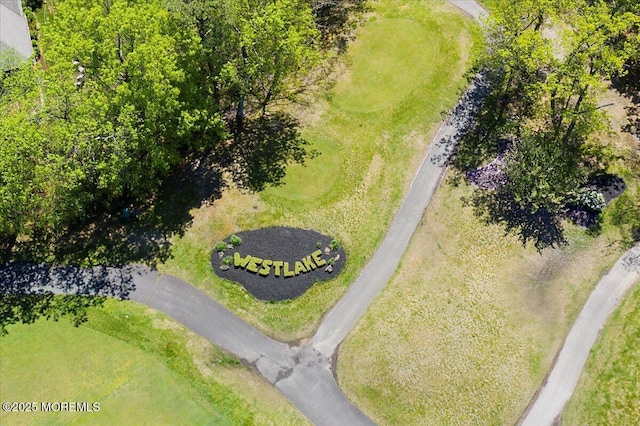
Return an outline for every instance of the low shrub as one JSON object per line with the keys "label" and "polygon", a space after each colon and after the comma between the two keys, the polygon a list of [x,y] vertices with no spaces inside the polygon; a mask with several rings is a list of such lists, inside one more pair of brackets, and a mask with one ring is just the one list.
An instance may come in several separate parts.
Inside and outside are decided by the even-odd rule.
{"label": "low shrub", "polygon": [[235,247],[236,247],[242,244],[242,239],[238,236],[235,234],[233,234],[230,238],[230,243]]}
{"label": "low shrub", "polygon": [[593,190],[584,190],[578,194],[577,200],[579,204],[584,206],[592,210],[597,211],[601,211],[605,206],[605,201],[604,197],[600,192]]}

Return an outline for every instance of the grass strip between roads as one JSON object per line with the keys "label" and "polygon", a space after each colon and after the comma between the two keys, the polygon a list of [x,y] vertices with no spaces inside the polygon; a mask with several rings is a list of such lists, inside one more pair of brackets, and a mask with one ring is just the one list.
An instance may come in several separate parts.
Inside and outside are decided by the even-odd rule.
{"label": "grass strip between roads", "polygon": [[621,249],[616,246],[617,230],[607,228],[597,239],[574,227],[567,228],[568,245],[538,253],[532,246],[524,247],[514,235],[506,235],[500,226],[484,224],[475,216],[471,207],[465,207],[461,199],[470,195],[469,185],[454,187],[446,182],[437,192],[395,275],[342,346],[338,358],[338,378],[345,393],[377,423],[429,425],[454,424],[514,424],[545,376],[570,327],[593,287],[620,255]]}

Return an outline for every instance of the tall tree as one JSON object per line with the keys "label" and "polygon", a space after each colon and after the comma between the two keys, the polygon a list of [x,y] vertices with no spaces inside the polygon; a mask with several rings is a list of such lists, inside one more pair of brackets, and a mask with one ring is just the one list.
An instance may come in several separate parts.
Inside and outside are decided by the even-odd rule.
{"label": "tall tree", "polygon": [[319,33],[315,27],[311,10],[307,3],[300,0],[278,0],[256,5],[244,1],[234,18],[233,28],[238,45],[235,54],[229,57],[222,69],[220,78],[236,107],[234,134],[237,140],[242,135],[244,118],[246,111],[264,116],[271,105],[284,101],[294,101],[299,94],[305,90],[310,71],[322,60],[319,50]]}
{"label": "tall tree", "polygon": [[596,133],[606,129],[606,118],[597,104],[597,96],[605,87],[605,79],[616,73],[623,72],[623,66],[630,53],[613,42],[624,36],[637,21],[632,13],[614,13],[610,5],[601,1],[594,2],[555,0],[534,1],[521,0],[509,4],[489,22],[489,51],[481,62],[493,84],[492,105],[497,112],[491,117],[493,121],[486,134],[487,141],[495,143],[502,138],[515,139],[513,150],[505,159],[508,184],[502,189],[510,193],[521,206],[532,206],[534,211],[542,207],[555,213],[572,198],[579,187],[584,184],[589,176],[605,169],[607,157],[606,151],[595,139]]}
{"label": "tall tree", "polygon": [[194,0],[190,1],[168,0],[168,6],[184,23],[194,28],[200,38],[202,46],[201,67],[205,74],[202,88],[228,117],[232,117],[233,132],[237,143],[243,130],[245,118],[262,118],[272,107],[285,102],[295,101],[311,82],[311,71],[323,60],[320,48],[320,34],[315,25],[309,4],[302,0],[249,1],[245,0]]}
{"label": "tall tree", "polygon": [[42,79],[43,75],[40,69],[30,64],[23,64],[21,68],[5,76],[0,84],[1,88],[0,93],[0,239],[11,244],[20,235],[30,235],[39,230],[63,225],[68,221],[73,220],[82,209],[82,197],[80,193],[82,174],[75,163],[68,158],[68,150],[64,148],[58,138],[66,136],[58,127],[47,128],[48,118],[43,107]]}
{"label": "tall tree", "polygon": [[[114,0],[106,2],[95,0],[68,0],[59,4],[53,19],[44,32],[45,59],[49,67],[47,71],[49,113],[83,130],[74,151],[87,170],[87,178],[99,193],[108,198],[108,194],[136,198],[147,196],[158,184],[158,179],[167,174],[171,167],[181,161],[183,149],[203,148],[215,144],[220,135],[220,121],[217,112],[204,109],[190,91],[188,71],[195,72],[187,67],[199,48],[196,35],[179,28],[160,4],[152,0]],[[208,132],[210,137],[195,137]]]}
{"label": "tall tree", "polygon": [[192,28],[200,37],[201,48],[198,60],[202,74],[198,82],[202,97],[208,99],[212,108],[217,108],[225,119],[227,130],[234,138],[217,152],[219,162],[229,170],[236,183],[245,188],[260,190],[267,184],[278,185],[288,164],[292,162],[302,163],[311,153],[304,148],[305,142],[299,135],[296,120],[286,113],[286,107],[299,101],[302,93],[324,76],[318,72],[318,66],[327,56],[320,48],[320,34],[315,25],[309,4],[302,0],[249,1],[245,0],[164,0],[182,27]]}

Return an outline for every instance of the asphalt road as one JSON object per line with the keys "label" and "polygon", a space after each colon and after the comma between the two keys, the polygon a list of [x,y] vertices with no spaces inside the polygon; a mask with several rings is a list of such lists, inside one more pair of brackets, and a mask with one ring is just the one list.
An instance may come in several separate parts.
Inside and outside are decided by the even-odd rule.
{"label": "asphalt road", "polygon": [[[372,259],[345,295],[328,314],[308,345],[301,347],[292,347],[267,337],[201,291],[181,280],[166,274],[161,276],[146,267],[135,265],[123,268],[97,268],[87,269],[18,264],[0,266],[1,292],[34,292],[46,290],[59,294],[100,294],[139,302],[164,312],[214,344],[237,356],[245,363],[254,367],[275,386],[314,423],[320,425],[369,425],[373,423],[343,395],[331,371],[331,358],[337,347],[352,329],[394,272],[446,168],[448,158],[455,146],[458,132],[465,127],[485,89],[479,76],[438,132],[387,235]],[[560,412],[572,392],[587,355],[608,315],[627,289],[638,279],[638,271],[629,266],[630,254],[626,255],[598,285],[570,333],[551,375],[523,424],[548,425]],[[448,0],[477,19],[487,13],[473,0]]]}
{"label": "asphalt road", "polygon": [[593,291],[573,325],[551,371],[533,403],[521,421],[521,426],[540,426],[553,425],[561,415],[564,407],[572,395],[590,351],[607,319],[620,303],[621,299],[640,278],[640,244],[627,252],[619,259],[611,270],[602,278]]}

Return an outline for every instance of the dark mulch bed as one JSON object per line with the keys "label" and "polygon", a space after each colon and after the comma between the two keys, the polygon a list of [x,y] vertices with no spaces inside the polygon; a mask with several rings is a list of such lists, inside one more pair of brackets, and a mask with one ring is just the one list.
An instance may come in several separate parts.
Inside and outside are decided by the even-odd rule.
{"label": "dark mulch bed", "polygon": [[504,166],[504,162],[502,158],[496,158],[490,163],[484,166],[468,171],[466,175],[469,182],[479,188],[489,190],[496,190],[503,186],[507,183],[507,177],[502,169]]}
{"label": "dark mulch bed", "polygon": [[602,194],[607,205],[614,199],[621,195],[627,187],[623,179],[617,176],[610,174],[603,174],[590,181],[587,185],[588,188],[598,191]]}
{"label": "dark mulch bed", "polygon": [[504,160],[512,146],[512,142],[505,140],[501,140],[498,144],[498,154],[496,158],[488,164],[471,170],[467,171],[466,176],[469,182],[473,185],[481,189],[492,190],[496,190],[503,186],[507,183],[507,177],[503,170],[505,164]]}
{"label": "dark mulch bed", "polygon": [[567,206],[564,216],[569,219],[574,223],[579,226],[588,229],[592,229],[596,228],[599,222],[600,212],[579,205],[571,204]]}
{"label": "dark mulch bed", "polygon": [[[331,246],[332,238],[314,231],[294,228],[278,227],[272,227],[236,233],[242,240],[242,244],[237,247],[225,250],[224,256],[233,256],[236,251],[243,258],[248,255],[262,259],[276,260],[288,262],[290,266],[290,270],[294,270],[295,261],[300,261],[318,250],[317,243],[321,242],[322,257],[327,263],[330,258],[335,258],[339,254],[339,260],[335,261],[332,272],[325,271],[326,265],[296,276],[285,278],[281,269],[279,277],[275,276],[275,268],[271,265],[270,273],[266,276],[251,272],[245,268],[232,266],[227,270],[220,270],[221,262],[218,252],[214,251],[210,260],[216,274],[221,277],[241,284],[257,299],[268,301],[281,301],[298,297],[314,284],[320,281],[330,280],[340,273],[347,257],[341,247],[326,254],[324,249]],[[229,238],[225,238],[225,242],[229,243]]]}

